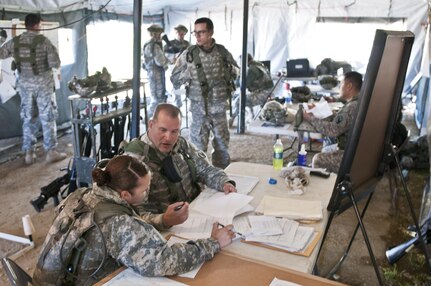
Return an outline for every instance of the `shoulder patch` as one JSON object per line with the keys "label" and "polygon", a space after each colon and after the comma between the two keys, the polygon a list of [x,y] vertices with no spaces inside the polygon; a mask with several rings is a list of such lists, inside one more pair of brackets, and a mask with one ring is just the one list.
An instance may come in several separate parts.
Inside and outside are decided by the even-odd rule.
{"label": "shoulder patch", "polygon": [[339,124],[342,122],[343,122],[344,118],[343,115],[339,115],[338,117],[337,115],[336,123]]}

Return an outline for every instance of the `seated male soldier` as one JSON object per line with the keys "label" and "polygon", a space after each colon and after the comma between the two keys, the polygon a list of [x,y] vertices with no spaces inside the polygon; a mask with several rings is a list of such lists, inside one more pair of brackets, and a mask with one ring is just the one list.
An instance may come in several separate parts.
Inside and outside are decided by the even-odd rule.
{"label": "seated male soldier", "polygon": [[349,130],[352,126],[357,110],[358,98],[362,84],[362,75],[357,72],[346,72],[340,84],[340,100],[345,102],[344,106],[334,116],[331,121],[316,118],[310,113],[304,112],[303,119],[311,123],[314,128],[323,135],[327,137],[335,137],[337,145],[322,149],[322,152],[316,154],[312,160],[312,167],[319,168],[325,168],[331,172],[337,173],[343,156]]}
{"label": "seated male soldier", "polygon": [[165,212],[168,206],[175,202],[184,202],[186,206],[199,195],[203,185],[226,193],[236,192],[235,182],[231,180],[222,169],[212,166],[209,162],[205,153],[197,148],[180,135],[181,121],[181,110],[172,104],[164,103],[158,105],[155,110],[153,118],[149,121],[149,127],[148,131],[137,139],[133,140],[122,148],[125,154],[136,156],[145,162],[151,170],[153,175],[148,201],[138,208],[144,218],[143,212],[149,212],[153,213],[148,215],[159,214]]}

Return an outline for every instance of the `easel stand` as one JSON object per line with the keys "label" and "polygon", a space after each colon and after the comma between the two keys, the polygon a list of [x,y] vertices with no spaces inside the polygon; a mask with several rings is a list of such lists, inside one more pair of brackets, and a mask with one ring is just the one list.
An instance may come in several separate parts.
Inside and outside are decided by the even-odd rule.
{"label": "easel stand", "polygon": [[[334,267],[330,271],[326,276],[326,278],[333,278],[333,276],[338,270],[341,266],[348,254],[353,243],[355,237],[359,228],[361,228],[362,233],[376,274],[377,278],[379,282],[379,285],[383,285],[383,281],[381,277],[375,257],[363,222],[363,218],[365,214],[370,202],[373,195],[373,192],[369,195],[363,210],[360,214],[357,204],[357,201],[354,195],[353,188],[349,176],[346,176],[345,180],[344,180],[337,185],[337,190],[341,198],[342,197],[348,196],[353,206],[358,222],[353,233],[350,241],[343,255]],[[334,212],[331,212],[328,222],[328,227],[334,216]],[[328,230],[327,228],[325,232],[325,237]]]}

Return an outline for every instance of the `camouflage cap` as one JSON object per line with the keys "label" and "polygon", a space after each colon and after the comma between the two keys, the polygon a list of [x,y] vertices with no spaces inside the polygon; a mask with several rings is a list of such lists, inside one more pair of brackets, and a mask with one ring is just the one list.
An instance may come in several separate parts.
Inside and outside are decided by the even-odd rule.
{"label": "camouflage cap", "polygon": [[177,31],[182,31],[186,33],[188,32],[188,29],[183,25],[180,24],[175,27],[173,28]]}
{"label": "camouflage cap", "polygon": [[160,33],[164,32],[164,30],[160,25],[154,24],[149,27],[147,29],[148,32],[153,32]]}

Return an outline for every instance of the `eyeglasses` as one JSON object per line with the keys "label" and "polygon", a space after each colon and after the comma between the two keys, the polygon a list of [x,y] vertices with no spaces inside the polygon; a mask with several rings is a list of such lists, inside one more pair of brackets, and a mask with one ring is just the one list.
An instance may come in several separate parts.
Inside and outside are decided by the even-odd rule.
{"label": "eyeglasses", "polygon": [[208,32],[208,30],[202,30],[200,31],[195,31],[191,32],[193,33],[195,37],[198,36],[199,36]]}

